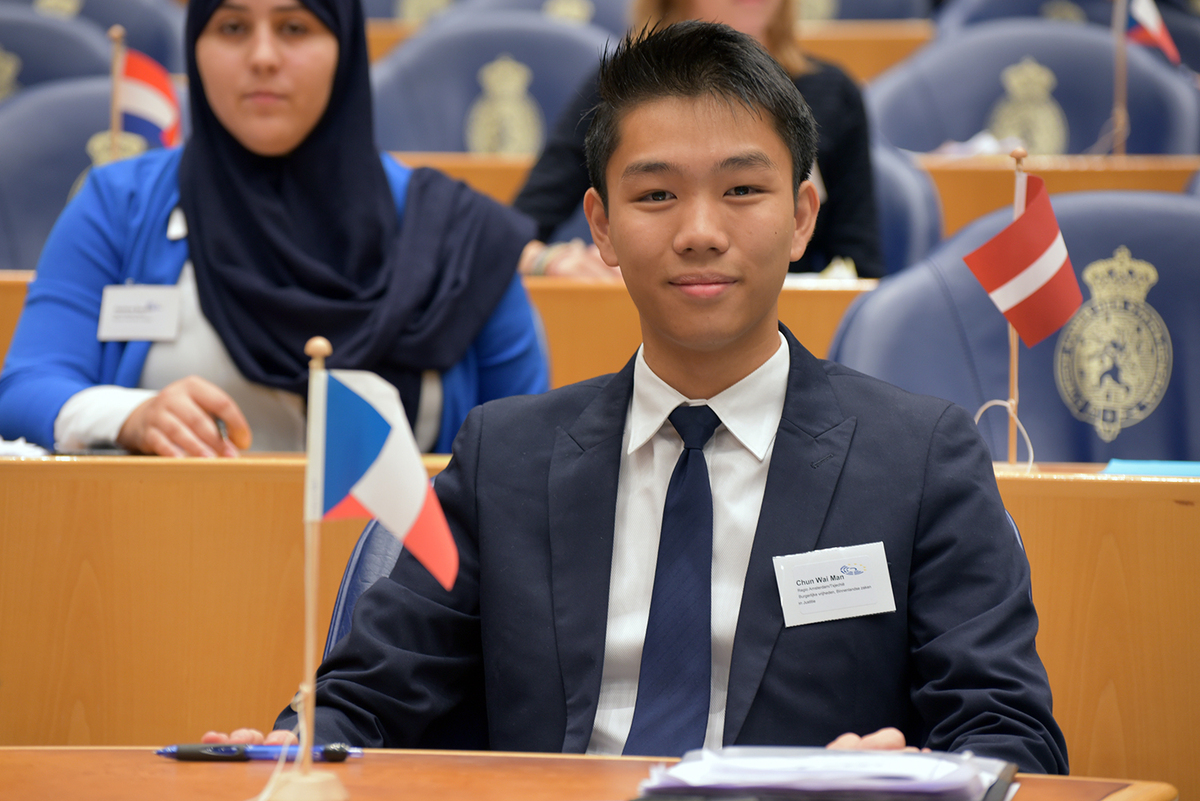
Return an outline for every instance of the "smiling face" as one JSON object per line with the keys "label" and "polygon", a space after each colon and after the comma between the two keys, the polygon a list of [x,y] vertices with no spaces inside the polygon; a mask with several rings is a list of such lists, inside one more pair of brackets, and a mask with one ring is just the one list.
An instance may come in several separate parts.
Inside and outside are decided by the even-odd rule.
{"label": "smiling face", "polygon": [[338,42],[328,28],[306,7],[290,0],[228,0],[213,13],[197,40],[195,50],[196,63],[208,102],[218,120],[235,139],[250,151],[262,156],[281,156],[291,152],[308,136],[323,114],[329,100],[338,59]]}
{"label": "smiling face", "polygon": [[766,114],[754,114],[739,102],[708,96],[659,98],[636,105],[620,119],[617,145],[606,166],[608,208],[592,188],[584,202],[596,244],[607,264],[620,265],[626,286],[640,314],[646,363],[662,378],[690,397],[707,397],[725,386],[708,387],[705,395],[692,394],[679,385],[690,374],[719,374],[726,387],[762,364],[778,347],[778,297],[789,263],[801,256],[813,229],[818,205],[812,185],[806,181],[794,197],[791,155]]}

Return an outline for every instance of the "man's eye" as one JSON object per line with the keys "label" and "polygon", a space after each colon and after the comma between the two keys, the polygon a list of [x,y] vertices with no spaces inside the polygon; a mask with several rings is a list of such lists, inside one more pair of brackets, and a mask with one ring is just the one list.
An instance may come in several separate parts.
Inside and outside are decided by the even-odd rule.
{"label": "man's eye", "polygon": [[755,190],[749,186],[736,186],[730,190],[730,194],[737,196],[747,196],[752,194]]}
{"label": "man's eye", "polygon": [[670,193],[663,190],[648,193],[644,196],[646,200],[657,202],[663,202],[670,198]]}

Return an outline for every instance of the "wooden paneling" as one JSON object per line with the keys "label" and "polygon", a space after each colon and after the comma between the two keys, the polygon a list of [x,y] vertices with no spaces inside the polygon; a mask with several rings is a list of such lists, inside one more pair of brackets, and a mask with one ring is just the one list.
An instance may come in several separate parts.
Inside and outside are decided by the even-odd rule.
{"label": "wooden paneling", "polygon": [[825,22],[800,23],[798,37],[805,52],[823,60],[835,63],[860,83],[865,83],[907,58],[930,42],[936,34],[935,25],[929,20],[914,19],[910,20],[841,20]]}
{"label": "wooden paneling", "polygon": [[1056,718],[1066,734],[1072,773],[1155,778],[1174,783],[1186,799],[1200,795],[1200,768],[1194,754],[1196,720],[1200,720],[1200,633],[1200,480],[1109,476],[1090,473],[1050,473],[1039,475],[999,475],[999,485],[1006,504],[1020,528],[1031,565],[1035,598],[1041,623],[1037,645],[1053,685]]}
{"label": "wooden paneling", "polygon": [[533,162],[533,156],[486,155],[457,152],[407,152],[393,153],[398,159],[409,166],[418,167],[423,166],[435,168],[452,177],[463,181],[476,190],[502,203],[510,204],[522,187]]}
{"label": "wooden paneling", "polygon": [[24,303],[27,285],[33,278],[33,271],[18,271],[0,270],[0,365],[2,365],[9,346]]}
{"label": "wooden paneling", "polygon": [[[638,314],[623,284],[618,282],[549,276],[526,276],[524,282],[532,301],[537,308],[544,324],[550,351],[552,386],[559,386],[621,369],[642,341]],[[809,281],[803,286],[785,286],[780,296],[780,318],[806,347],[817,356],[824,356],[842,315],[854,298],[878,284],[873,278],[854,281]]]}
{"label": "wooden paneling", "polygon": [[[302,669],[303,457],[216,460],[115,457],[20,459],[0,458],[0,726],[0,744],[147,744],[194,740],[209,728],[270,725],[298,686]],[[320,581],[320,621],[326,626],[343,568],[364,521],[339,521],[324,524]],[[435,473],[445,461],[434,458],[427,467]]]}
{"label": "wooden paneling", "polygon": [[[1031,156],[1025,160],[1024,169],[1043,178],[1049,193],[1107,190],[1141,190],[1181,192],[1200,165],[1200,156],[1138,155],[1120,157],[1071,155],[1067,156]],[[917,157],[918,163],[930,173],[941,199],[943,215],[943,234],[948,237],[965,225],[990,212],[1013,205],[1013,160],[1006,156],[955,158],[925,154]]]}

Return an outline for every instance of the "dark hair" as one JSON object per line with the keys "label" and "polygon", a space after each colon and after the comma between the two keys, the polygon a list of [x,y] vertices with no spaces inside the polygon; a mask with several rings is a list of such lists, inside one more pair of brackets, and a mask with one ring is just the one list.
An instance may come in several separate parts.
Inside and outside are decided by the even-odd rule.
{"label": "dark hair", "polygon": [[646,102],[665,98],[710,96],[740,103],[756,115],[768,114],[792,158],[794,193],[809,173],[816,153],[816,124],[805,101],[783,68],[751,37],[722,24],[686,20],[666,27],[628,33],[615,49],[602,57],[599,81],[599,101],[585,140],[587,164],[591,182],[607,207],[605,169],[618,144],[619,122],[630,110]]}

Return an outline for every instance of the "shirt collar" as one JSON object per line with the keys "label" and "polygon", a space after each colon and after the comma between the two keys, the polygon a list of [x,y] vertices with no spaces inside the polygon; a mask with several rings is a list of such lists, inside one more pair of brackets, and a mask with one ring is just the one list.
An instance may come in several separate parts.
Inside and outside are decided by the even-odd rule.
{"label": "shirt collar", "polygon": [[664,426],[670,413],[680,405],[709,405],[732,435],[761,462],[777,432],[785,400],[790,362],[790,353],[785,339],[780,332],[780,348],[754,372],[710,399],[688,399],[656,375],[646,363],[640,347],[635,359],[633,393],[627,426],[629,430],[627,453],[631,454],[643,446]]}

